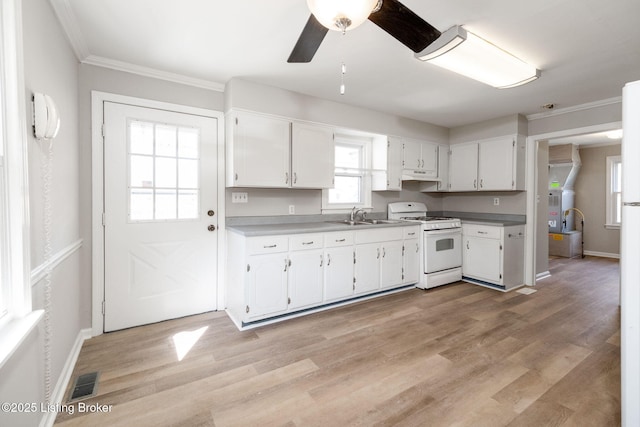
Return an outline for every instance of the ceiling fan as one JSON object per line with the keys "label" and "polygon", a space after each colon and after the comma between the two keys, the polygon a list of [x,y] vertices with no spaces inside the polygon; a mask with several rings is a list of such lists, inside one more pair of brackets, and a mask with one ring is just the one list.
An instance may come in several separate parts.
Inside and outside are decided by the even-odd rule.
{"label": "ceiling fan", "polygon": [[[344,32],[353,29],[368,19],[416,53],[421,52],[441,35],[441,32],[421,18],[397,0],[365,0],[355,1],[333,0],[307,0],[307,4],[312,12],[287,61],[289,63],[307,63],[311,61],[327,33],[330,29]],[[333,8],[326,7],[333,2]]]}

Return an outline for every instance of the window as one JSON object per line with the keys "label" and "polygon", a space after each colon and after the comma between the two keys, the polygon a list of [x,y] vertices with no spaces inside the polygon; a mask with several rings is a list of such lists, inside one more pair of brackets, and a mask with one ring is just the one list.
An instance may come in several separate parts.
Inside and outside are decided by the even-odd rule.
{"label": "window", "polygon": [[358,208],[371,208],[371,180],[370,176],[371,160],[371,138],[341,135],[336,135],[335,144],[335,168],[334,188],[323,191],[323,200],[322,207],[324,213],[340,212],[352,209],[354,206]]}
{"label": "window", "polygon": [[172,125],[133,120],[128,123],[129,146],[129,220],[134,222],[143,221],[183,220],[198,219],[199,205],[199,130],[195,128],[180,127]]}
{"label": "window", "polygon": [[622,189],[621,185],[622,175],[622,167],[621,156],[608,156],[606,159],[607,164],[606,201],[606,222],[605,227],[610,228],[619,228],[621,224],[622,200],[621,193]]}

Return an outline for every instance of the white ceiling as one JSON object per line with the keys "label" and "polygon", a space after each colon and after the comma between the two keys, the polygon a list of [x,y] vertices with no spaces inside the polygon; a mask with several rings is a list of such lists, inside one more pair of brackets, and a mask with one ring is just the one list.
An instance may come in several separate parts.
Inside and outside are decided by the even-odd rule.
{"label": "white ceiling", "polygon": [[[499,90],[414,59],[413,52],[369,21],[345,35],[330,31],[310,64],[287,64],[287,59],[309,15],[305,0],[50,0],[63,25],[81,62],[162,75],[219,90],[233,76],[310,95],[450,127],[472,123],[516,113],[527,114],[540,113],[542,105],[550,103],[562,108],[619,97],[624,83],[640,79],[640,0],[543,0],[529,1],[499,0],[402,0],[404,4],[442,32],[457,23],[543,70],[541,79],[520,87]],[[341,61],[347,64],[346,95],[339,95]]]}

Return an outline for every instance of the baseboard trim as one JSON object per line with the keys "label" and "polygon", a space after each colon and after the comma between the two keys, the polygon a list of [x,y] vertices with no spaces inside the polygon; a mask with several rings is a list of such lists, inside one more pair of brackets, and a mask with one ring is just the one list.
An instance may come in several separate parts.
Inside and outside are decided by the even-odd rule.
{"label": "baseboard trim", "polygon": [[541,280],[552,276],[548,270],[537,274],[536,277],[536,281]]}
{"label": "baseboard trim", "polygon": [[584,251],[584,255],[609,258],[620,259],[620,254],[595,251]]}
{"label": "baseboard trim", "polygon": [[[74,344],[69,354],[52,394],[50,402],[52,406],[57,408],[60,407],[64,399],[64,394],[65,392],[81,350],[84,341],[92,337],[92,328],[87,328],[79,331]],[[51,412],[46,412],[40,423],[40,427],[49,427],[53,426],[57,415],[57,411],[49,411]]]}

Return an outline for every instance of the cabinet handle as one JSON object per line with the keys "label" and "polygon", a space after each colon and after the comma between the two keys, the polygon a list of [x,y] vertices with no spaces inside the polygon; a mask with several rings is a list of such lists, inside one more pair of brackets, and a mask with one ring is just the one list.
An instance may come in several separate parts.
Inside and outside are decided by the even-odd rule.
{"label": "cabinet handle", "polygon": [[480,188],[483,188],[483,179],[480,179]]}
{"label": "cabinet handle", "polygon": [[377,248],[377,259],[381,258],[380,257],[380,250],[381,249]]}
{"label": "cabinet handle", "polygon": [[277,247],[277,244],[272,244],[274,245],[265,245],[262,247],[266,249],[270,248],[274,248]]}
{"label": "cabinet handle", "polygon": [[424,158],[421,162],[421,167],[424,167]]}
{"label": "cabinet handle", "polygon": [[336,239],[335,242],[345,242],[346,240],[346,238],[342,238],[344,239]]}
{"label": "cabinet handle", "polygon": [[235,173],[235,178],[236,182],[238,179],[238,175],[239,174]]}
{"label": "cabinet handle", "polygon": [[382,257],[384,258],[386,255],[386,250],[383,246],[383,253]]}
{"label": "cabinet handle", "polygon": [[330,254],[327,254],[327,266],[330,266],[331,261],[331,257]]}
{"label": "cabinet handle", "polygon": [[420,244],[416,243],[416,253],[419,253],[419,245]]}
{"label": "cabinet handle", "polygon": [[289,173],[287,172],[285,172],[285,184],[288,184],[289,182]]}
{"label": "cabinet handle", "polygon": [[417,166],[419,169],[421,161],[419,158],[417,161]]}
{"label": "cabinet handle", "polygon": [[297,183],[297,174],[295,171],[293,174],[293,182],[294,184]]}
{"label": "cabinet handle", "polygon": [[287,261],[289,260],[285,259],[284,262],[284,271],[286,272],[288,268],[288,263]]}
{"label": "cabinet handle", "polygon": [[485,235],[489,233],[485,231],[484,231],[477,231],[478,234],[481,234]]}
{"label": "cabinet handle", "polygon": [[410,236],[412,236],[416,234],[415,232],[411,232],[407,234]]}
{"label": "cabinet handle", "polygon": [[307,242],[302,242],[303,245],[310,245],[314,243],[314,241],[311,241]]}
{"label": "cabinet handle", "polygon": [[322,267],[324,263],[324,258],[322,254],[320,254],[320,267]]}
{"label": "cabinet handle", "polygon": [[477,188],[477,179],[474,179],[473,186],[474,189]]}
{"label": "cabinet handle", "polygon": [[469,241],[467,241],[466,244],[466,248],[469,249]]}

